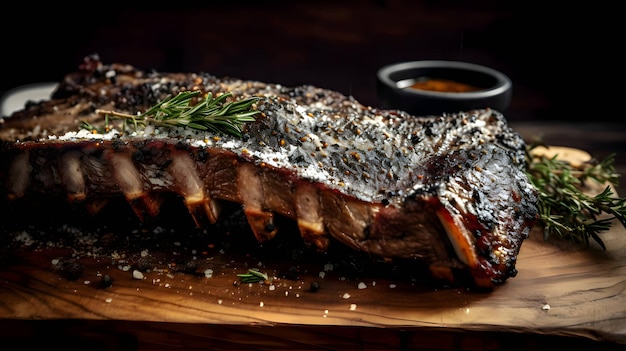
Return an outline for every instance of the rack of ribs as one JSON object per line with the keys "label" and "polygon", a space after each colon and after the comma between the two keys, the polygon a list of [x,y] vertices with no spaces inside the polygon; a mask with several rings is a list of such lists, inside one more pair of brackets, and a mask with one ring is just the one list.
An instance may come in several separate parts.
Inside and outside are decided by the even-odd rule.
{"label": "rack of ribs", "polygon": [[[277,84],[215,76],[205,73],[172,73],[140,70],[128,64],[103,64],[96,54],[86,57],[77,70],[65,76],[49,100],[27,103],[24,108],[0,120],[0,194],[5,202],[24,201],[38,195],[62,196],[72,203],[94,204],[115,196],[123,196],[139,218],[167,216],[160,211],[162,194],[174,194],[183,202],[198,227],[218,222],[224,202],[240,203],[257,241],[272,240],[278,230],[276,215],[295,221],[304,242],[323,252],[331,240],[382,259],[410,259],[427,265],[433,278],[454,283],[460,274],[468,277],[478,287],[491,288],[516,275],[515,263],[521,246],[537,220],[537,193],[525,174],[525,144],[521,136],[509,127],[502,113],[489,108],[420,118],[398,110],[386,110],[362,105],[353,98],[334,91],[307,85],[288,87]],[[139,133],[110,132],[96,135],[79,127],[85,121],[93,125],[104,122],[95,109],[105,109],[134,114],[143,111],[170,95],[191,89],[217,95],[229,91],[234,99],[258,96],[256,121],[244,124],[242,137],[185,128],[156,129]]]}

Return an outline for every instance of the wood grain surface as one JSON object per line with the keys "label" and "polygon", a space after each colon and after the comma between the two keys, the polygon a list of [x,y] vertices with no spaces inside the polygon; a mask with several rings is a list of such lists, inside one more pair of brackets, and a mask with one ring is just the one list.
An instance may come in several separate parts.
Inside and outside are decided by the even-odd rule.
{"label": "wood grain surface", "polygon": [[[172,245],[148,252],[140,247],[121,256],[88,254],[94,249],[85,237],[82,251],[51,241],[38,246],[29,243],[27,235],[19,249],[3,250],[0,271],[0,338],[24,347],[41,337],[81,350],[86,345],[102,349],[167,349],[172,348],[207,349],[350,349],[497,350],[510,348],[540,350],[545,343],[542,338],[556,338],[563,345],[582,345],[593,342],[610,349],[620,349],[626,342],[626,231],[618,222],[603,237],[607,251],[593,245],[587,248],[555,240],[544,241],[539,228],[524,242],[517,263],[518,275],[492,291],[474,291],[462,287],[436,286],[399,274],[386,275],[368,271],[349,274],[320,260],[281,262],[276,258],[224,252],[213,246],[193,251],[192,266],[186,270],[174,257],[187,249],[174,239],[163,240]],[[257,268],[277,278],[270,283],[236,284],[237,274],[246,272],[250,268]],[[142,277],[132,275],[146,256],[152,261],[143,264]],[[297,271],[290,277],[289,272],[297,263]],[[319,290],[311,289],[311,283],[319,284]],[[105,284],[105,276],[110,279],[110,286]]]}

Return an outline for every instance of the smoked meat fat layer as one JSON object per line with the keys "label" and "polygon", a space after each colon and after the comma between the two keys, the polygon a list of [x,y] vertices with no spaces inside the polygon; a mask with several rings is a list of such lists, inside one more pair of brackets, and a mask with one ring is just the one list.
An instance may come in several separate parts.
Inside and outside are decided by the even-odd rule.
{"label": "smoked meat fat layer", "polygon": [[[537,195],[525,172],[525,143],[519,134],[509,128],[502,114],[489,108],[439,116],[417,117],[401,111],[370,108],[340,93],[308,85],[294,87],[225,77],[220,78],[204,73],[170,73],[140,70],[127,64],[103,64],[97,55],[87,56],[77,71],[66,75],[49,100],[29,104],[0,123],[0,182],[6,201],[19,201],[37,194],[67,197],[71,202],[85,202],[123,195],[139,217],[167,215],[159,212],[159,193],[178,193],[198,224],[218,222],[223,201],[240,203],[257,241],[271,240],[276,235],[275,215],[294,219],[305,242],[325,251],[332,238],[350,247],[381,258],[413,259],[428,266],[432,277],[453,283],[459,275],[469,276],[476,286],[491,288],[516,275],[515,264],[522,243],[537,220]],[[219,94],[230,91],[234,97],[259,96],[257,121],[244,124],[243,138],[179,128],[168,130],[148,130],[144,133],[94,134],[80,128],[82,120],[98,126],[104,119],[95,112],[96,108],[136,114],[169,96],[188,89]]]}

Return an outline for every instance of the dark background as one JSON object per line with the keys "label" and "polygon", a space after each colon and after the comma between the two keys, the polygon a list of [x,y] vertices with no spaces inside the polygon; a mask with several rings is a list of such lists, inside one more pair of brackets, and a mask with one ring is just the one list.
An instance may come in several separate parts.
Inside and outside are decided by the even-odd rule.
{"label": "dark background", "polygon": [[105,63],[129,63],[141,69],[154,69],[162,71],[201,71],[218,75],[280,83],[286,85],[311,84],[351,95],[366,105],[376,105],[375,74],[380,67],[394,62],[427,59],[461,60],[489,66],[509,75],[514,84],[512,104],[506,114],[510,120],[564,121],[568,123],[610,121],[623,123],[624,77],[623,63],[624,29],[617,6],[594,1],[557,7],[541,1],[455,1],[451,0],[277,1],[175,2],[163,4],[128,5],[120,1],[76,4],[64,9],[57,1],[50,4],[15,3],[12,12],[5,10],[1,25],[5,44],[0,93],[24,84],[59,80],[67,73],[77,68],[84,56],[96,52]]}

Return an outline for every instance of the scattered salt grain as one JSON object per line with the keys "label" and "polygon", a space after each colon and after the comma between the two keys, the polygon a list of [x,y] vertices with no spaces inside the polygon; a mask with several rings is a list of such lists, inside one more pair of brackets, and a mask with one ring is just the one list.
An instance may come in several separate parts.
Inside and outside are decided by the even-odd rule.
{"label": "scattered salt grain", "polygon": [[350,311],[355,311],[357,309],[357,305],[355,304],[351,304],[350,307]]}
{"label": "scattered salt grain", "polygon": [[545,304],[542,306],[542,310],[546,311],[550,310],[551,306],[549,304]]}
{"label": "scattered salt grain", "polygon": [[351,297],[350,294],[346,293],[344,293],[342,297],[345,299],[349,299]]}
{"label": "scattered salt grain", "polygon": [[111,303],[112,302],[112,298],[108,298],[106,299],[105,300],[106,303]]}
{"label": "scattered salt grain", "polygon": [[323,279],[325,277],[325,273],[326,272],[322,271],[320,272],[319,273],[319,277]]}
{"label": "scattered salt grain", "polygon": [[333,271],[334,267],[333,264],[328,263],[324,265],[324,271]]}
{"label": "scattered salt grain", "polygon": [[367,286],[364,282],[360,282],[358,285],[358,289],[366,289],[367,287]]}
{"label": "scattered salt grain", "polygon": [[396,288],[396,284],[391,284],[390,283],[389,288],[393,289]]}
{"label": "scattered salt grain", "polygon": [[276,285],[270,285],[268,289],[271,291],[274,291],[276,287],[274,286]]}
{"label": "scattered salt grain", "polygon": [[205,277],[208,278],[212,278],[213,274],[213,270],[211,269],[206,269],[204,272]]}
{"label": "scattered salt grain", "polygon": [[30,235],[26,231],[22,231],[20,234],[15,237],[15,240],[22,243],[27,246],[33,245],[34,241]]}
{"label": "scattered salt grain", "polygon": [[264,302],[261,301],[259,304],[260,307],[264,307]]}
{"label": "scattered salt grain", "polygon": [[134,279],[138,279],[139,280],[144,279],[144,277],[143,273],[137,270],[133,270],[132,275]]}

